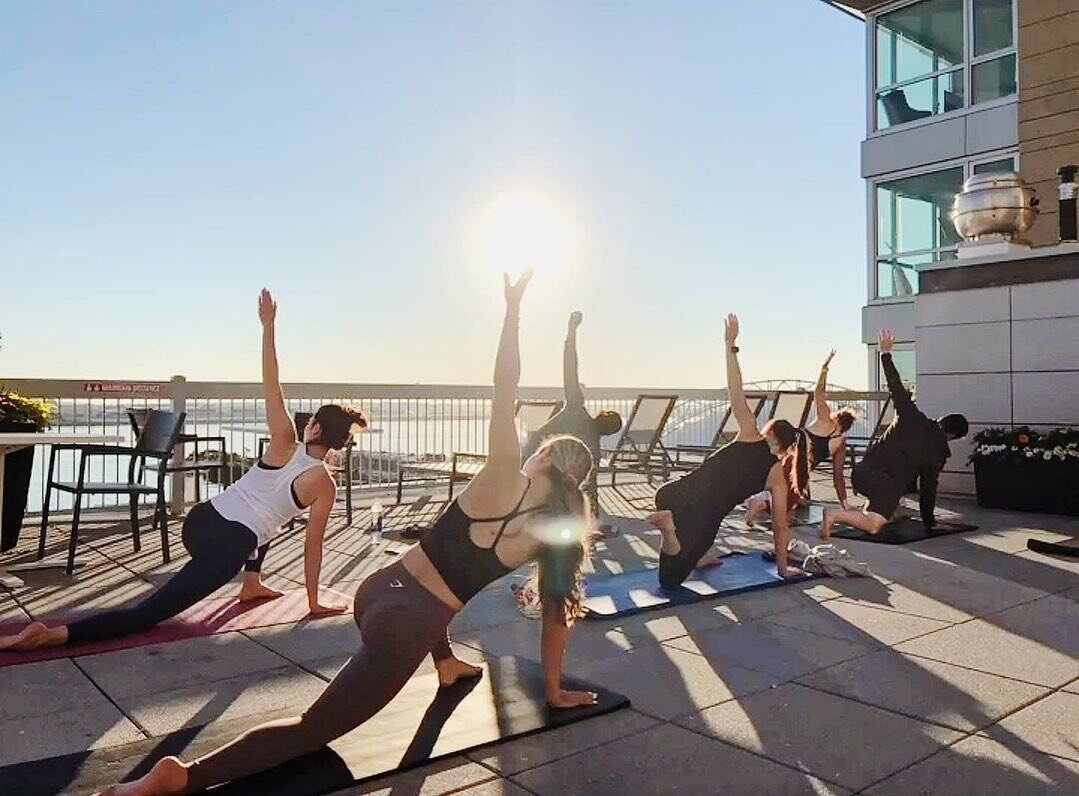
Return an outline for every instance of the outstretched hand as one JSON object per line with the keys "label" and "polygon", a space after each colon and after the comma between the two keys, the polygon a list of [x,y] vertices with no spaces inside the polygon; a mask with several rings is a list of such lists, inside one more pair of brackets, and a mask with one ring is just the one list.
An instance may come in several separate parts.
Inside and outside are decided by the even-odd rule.
{"label": "outstretched hand", "polygon": [[891,330],[885,329],[881,329],[878,340],[880,353],[882,354],[891,352],[895,343],[895,335]]}
{"label": "outstretched hand", "polygon": [[570,330],[574,330],[579,327],[579,326],[583,320],[583,314],[579,311],[574,311],[571,315],[569,319],[569,326]]}
{"label": "outstretched hand", "polygon": [[725,323],[725,341],[728,346],[733,345],[736,341],[739,331],[739,322],[737,316],[732,313],[727,316]]}
{"label": "outstretched hand", "polygon": [[836,354],[835,349],[832,349],[826,359],[823,365],[823,368],[826,369],[829,367],[830,363]]}
{"label": "outstretched hand", "polygon": [[524,292],[528,284],[534,273],[534,268],[528,267],[517,281],[511,283],[509,275],[504,273],[504,286],[505,298],[508,305],[512,306],[516,306],[520,304]]}
{"label": "outstretched hand", "polygon": [[260,321],[264,327],[274,324],[276,316],[277,305],[268,289],[263,288],[260,294],[258,312]]}

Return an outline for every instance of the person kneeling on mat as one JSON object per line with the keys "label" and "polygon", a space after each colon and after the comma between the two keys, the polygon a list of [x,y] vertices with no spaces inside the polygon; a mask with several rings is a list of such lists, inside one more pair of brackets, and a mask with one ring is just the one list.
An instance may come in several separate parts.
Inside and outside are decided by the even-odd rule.
{"label": "person kneeling on mat", "polygon": [[739,429],[735,440],[708,456],[695,471],[659,487],[655,496],[656,511],[646,518],[662,535],[659,572],[660,586],[672,588],[682,584],[695,568],[722,565],[722,557],[710,551],[721,522],[738,504],[764,487],[771,493],[775,551],[779,575],[785,577],[805,574],[788,564],[787,546],[791,538],[787,507],[790,482],[777,458],[794,450],[793,469],[796,493],[805,494],[808,481],[808,461],[805,436],[785,420],[772,420],[760,432],[745,396],[736,343],[739,328],[737,317],[732,314],[727,317],[725,330],[727,379],[731,410]]}
{"label": "person kneeling on mat", "polygon": [[890,355],[896,338],[890,330],[882,330],[879,335],[880,359],[895,411],[895,419],[851,471],[852,488],[868,500],[862,511],[825,509],[820,535],[822,539],[828,539],[836,522],[849,525],[870,534],[877,534],[892,517],[909,485],[917,476],[919,482],[920,512],[926,530],[933,529],[938,476],[951,453],[948,442],[964,437],[968,431],[968,422],[962,414],[947,414],[936,420],[929,419],[918,409],[902,382]]}
{"label": "person kneeling on mat", "polygon": [[591,508],[583,488],[593,464],[588,450],[579,440],[565,436],[546,441],[523,465],[514,419],[516,387],[519,379],[518,322],[520,300],[532,272],[527,272],[515,285],[505,280],[507,310],[498,351],[489,433],[490,447],[485,466],[446,509],[422,540],[394,563],[369,576],[356,592],[355,615],[362,645],[303,715],[264,724],[188,764],[167,756],[140,779],[107,789],[103,796],[164,796],[196,792],[260,772],[317,750],[372,718],[401,691],[427,655],[432,655],[441,685],[450,686],[460,678],[480,675],[481,670],[454,657],[446,632],[452,617],[486,585],[535,559],[540,562],[544,612],[541,647],[548,705],[559,709],[597,703],[597,694],[562,689],[562,665],[570,625],[582,615],[583,563],[586,556]]}
{"label": "person kneeling on mat", "polygon": [[104,612],[52,628],[36,621],[16,635],[0,638],[0,650],[25,651],[41,647],[97,641],[145,631],[197,603],[231,581],[240,569],[245,569],[244,600],[279,597],[281,593],[261,585],[257,569],[271,540],[283,530],[284,525],[310,507],[305,546],[305,578],[311,615],[345,612],[349,605],[320,601],[319,588],[323,538],[330,512],[336,498],[336,486],[323,461],[330,451],[343,448],[350,442],[353,427],[366,428],[367,422],[362,412],[331,404],[319,407],[304,430],[302,444],[286,408],[279,380],[274,334],[276,305],[268,291],[262,290],[258,313],[263,327],[262,348],[263,381],[271,440],[262,460],[225,491],[191,508],[183,524],[182,540],[191,558],[169,581],[137,605]]}

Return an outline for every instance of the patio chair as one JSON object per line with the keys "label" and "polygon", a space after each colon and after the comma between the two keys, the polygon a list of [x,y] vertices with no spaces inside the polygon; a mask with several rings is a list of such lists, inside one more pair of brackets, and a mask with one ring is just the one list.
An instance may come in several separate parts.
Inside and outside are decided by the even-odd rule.
{"label": "patio chair", "polygon": [[[487,454],[470,452],[454,451],[449,460],[433,461],[401,462],[398,470],[397,503],[402,501],[404,483],[448,479],[448,499],[452,501],[455,484],[469,481],[473,477],[478,474],[486,462]],[[562,401],[525,401],[517,401],[515,416],[519,434],[525,437],[532,432],[537,430],[561,409]]]}
{"label": "patio chair", "polygon": [[666,479],[676,464],[663,444],[661,437],[671,413],[678,399],[677,395],[657,395],[641,394],[637,398],[632,410],[613,449],[602,450],[600,454],[608,454],[607,459],[597,468],[597,473],[609,472],[611,476],[611,486],[615,485],[618,472],[629,472],[645,475],[650,482],[654,475],[660,474]]}
{"label": "patio chair", "polygon": [[[170,562],[164,487],[168,461],[181,435],[186,413],[150,410],[133,447],[110,445],[62,444],[52,446],[47,473],[47,483],[43,506],[37,560],[44,558],[51,496],[53,489],[73,494],[73,514],[66,570],[67,575],[73,574],[83,496],[95,494],[128,495],[134,548],[135,552],[141,551],[138,509],[139,496],[155,496],[155,502],[152,528],[160,528],[163,562]],[[127,480],[122,482],[86,482],[88,456],[122,456],[129,456]],[[55,481],[55,460],[57,450],[73,450],[80,454],[75,482]],[[156,464],[157,479],[155,484],[143,484],[140,479],[148,459]],[[140,475],[136,479],[136,467]]]}
{"label": "patio chair", "polygon": [[[737,436],[739,429],[731,406],[728,406],[711,442],[706,445],[679,445],[671,449],[675,455],[675,469],[695,469],[705,457],[724,445],[730,442]],[[747,393],[746,398],[752,412],[758,419],[766,404],[768,393]]]}
{"label": "patio chair", "polygon": [[[188,472],[195,472],[195,502],[201,501],[201,480],[197,474],[205,472],[208,478],[210,472],[217,471],[219,478],[224,482],[224,473],[229,461],[227,460],[225,436],[203,436],[196,434],[180,433],[177,443],[181,446],[181,452],[185,451],[188,442],[194,445],[194,459],[190,461],[183,459],[177,464],[166,462],[167,473]],[[151,410],[143,408],[128,408],[127,414],[134,437],[137,440]],[[146,469],[156,469],[159,463],[155,461],[150,461],[146,463]],[[200,453],[200,445],[209,445],[217,443],[217,448],[208,447]]]}
{"label": "patio chair", "polygon": [[786,420],[796,429],[804,426],[813,402],[813,393],[802,391],[779,391],[774,394],[774,399],[771,404],[771,409],[764,421],[781,420]]}
{"label": "patio chair", "polygon": [[[349,442],[344,449],[345,467],[333,467],[335,475],[340,475],[343,469],[344,475],[345,491],[346,524],[351,525],[353,518],[353,509],[352,494],[353,480],[352,476],[353,464],[354,442]],[[302,442],[304,430],[314,413],[300,411],[293,413],[293,420],[297,431],[298,439]],[[269,437],[259,437],[257,449],[258,460],[261,460],[269,443]],[[289,531],[294,528],[296,519],[289,521]]]}

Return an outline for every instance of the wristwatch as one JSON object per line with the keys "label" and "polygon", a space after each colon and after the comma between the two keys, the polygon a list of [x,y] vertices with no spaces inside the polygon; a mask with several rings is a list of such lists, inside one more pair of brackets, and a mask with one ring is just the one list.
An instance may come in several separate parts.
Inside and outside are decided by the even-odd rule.
{"label": "wristwatch", "polygon": [[736,354],[739,353],[739,347],[735,345],[731,345],[729,349],[731,352]]}

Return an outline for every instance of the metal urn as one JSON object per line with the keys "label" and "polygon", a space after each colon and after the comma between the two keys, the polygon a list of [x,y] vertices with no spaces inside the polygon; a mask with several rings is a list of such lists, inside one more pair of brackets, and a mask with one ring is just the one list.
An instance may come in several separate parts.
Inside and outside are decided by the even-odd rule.
{"label": "metal urn", "polygon": [[1034,189],[1027,185],[1017,173],[1011,172],[974,174],[964,182],[961,192],[956,195],[950,216],[957,232],[966,240],[976,240],[992,235],[999,235],[1010,241],[1030,229],[1036,219],[1038,202]]}

